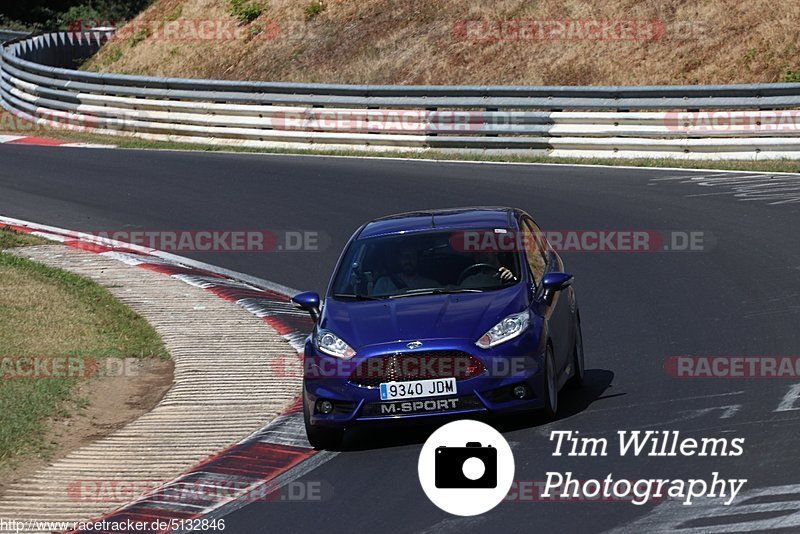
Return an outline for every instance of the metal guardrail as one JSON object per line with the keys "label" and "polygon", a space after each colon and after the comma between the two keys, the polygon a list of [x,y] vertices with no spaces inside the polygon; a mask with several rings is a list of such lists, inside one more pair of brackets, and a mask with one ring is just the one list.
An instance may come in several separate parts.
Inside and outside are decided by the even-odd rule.
{"label": "metal guardrail", "polygon": [[13,30],[5,29],[0,29],[0,43],[4,42],[9,40],[16,39],[29,35],[29,32],[25,32]]}
{"label": "metal guardrail", "polygon": [[73,69],[113,36],[109,32],[47,34],[15,39],[0,47],[0,99],[4,108],[20,117],[39,123],[157,139],[247,146],[402,149],[407,150],[443,149],[540,151],[557,155],[598,156],[652,156],[752,158],[800,156],[800,94],[800,84],[771,84],[703,86],[588,87],[469,86],[371,86],[201,80],[92,73]]}

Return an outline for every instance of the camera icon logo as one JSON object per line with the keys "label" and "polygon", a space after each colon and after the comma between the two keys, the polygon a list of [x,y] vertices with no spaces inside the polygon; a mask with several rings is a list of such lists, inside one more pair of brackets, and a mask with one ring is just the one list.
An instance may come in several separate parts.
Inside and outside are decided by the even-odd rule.
{"label": "camera icon logo", "polygon": [[451,447],[441,446],[436,449],[435,464],[435,487],[440,488],[493,488],[497,486],[497,451],[491,445],[483,447],[480,442],[468,442],[465,447]]}
{"label": "camera icon logo", "polygon": [[472,420],[461,420],[449,423],[436,430],[427,440],[420,453],[418,470],[421,486],[430,500],[441,509],[454,515],[472,516],[487,512],[499,504],[506,496],[514,480],[514,458],[510,447],[501,434],[488,424]]}

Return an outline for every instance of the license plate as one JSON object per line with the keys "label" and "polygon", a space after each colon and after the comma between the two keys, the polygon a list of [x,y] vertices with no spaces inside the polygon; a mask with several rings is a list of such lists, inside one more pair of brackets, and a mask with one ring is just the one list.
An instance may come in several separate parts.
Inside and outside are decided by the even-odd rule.
{"label": "license plate", "polygon": [[450,395],[456,394],[456,378],[452,378],[431,379],[415,381],[380,383],[380,390],[381,400],[410,399],[414,398]]}

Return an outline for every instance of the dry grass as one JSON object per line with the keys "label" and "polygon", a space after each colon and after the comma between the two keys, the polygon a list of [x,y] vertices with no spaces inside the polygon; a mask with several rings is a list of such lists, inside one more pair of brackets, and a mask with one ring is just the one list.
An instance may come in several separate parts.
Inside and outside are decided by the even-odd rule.
{"label": "dry grass", "polygon": [[[0,252],[0,353],[4,366],[12,365],[17,358],[84,357],[92,358],[117,357],[153,357],[164,360],[168,355],[159,336],[146,321],[114,298],[107,290],[92,282],[64,271],[47,267],[16,256]],[[38,378],[4,377],[0,378],[0,468],[3,472],[19,459],[35,453],[46,455],[53,452],[53,444],[49,441],[47,431],[53,418],[61,418],[87,406],[88,400],[78,393],[76,378],[65,376]],[[0,249],[37,243],[38,238],[0,228]],[[117,407],[131,399],[106,400],[105,409]]]}
{"label": "dry grass", "polygon": [[[619,0],[612,2],[589,2],[574,0],[498,0],[489,4],[462,0],[388,0],[327,0],[324,11],[306,21],[306,9],[312,0],[269,0],[259,18],[243,28],[242,38],[194,41],[161,39],[157,31],[133,47],[126,41],[112,43],[88,64],[88,69],[152,75],[206,78],[312,82],[430,84],[477,84],[586,85],[769,82],[782,81],[787,71],[800,69],[800,3],[788,0],[722,0],[698,3],[687,0]],[[524,19],[546,20],[563,19],[662,20],[666,34],[661,39],[624,41],[534,40],[483,42],[456,38],[453,31],[457,21],[472,18],[495,20]],[[212,20],[235,25],[228,0],[159,0],[136,20],[157,25],[176,17],[178,21]],[[281,28],[276,39],[262,39],[268,31],[251,38],[251,34],[268,27],[271,20]]]}
{"label": "dry grass", "polygon": [[104,289],[92,282],[59,270],[46,268],[20,258],[3,254],[0,259],[0,356],[43,356],[76,355],[91,357],[144,357],[153,356],[166,357],[166,353],[158,336],[146,321],[116,300]]}
{"label": "dry grass", "polygon": [[[0,262],[0,315],[3,320],[0,324],[0,356],[39,355],[45,356],[71,354],[78,346],[95,353],[104,340],[95,335],[97,320],[86,321],[87,310],[69,291],[31,276],[29,269],[21,269],[12,263],[10,257],[4,257]],[[58,332],[59,336],[53,336],[52,332]]]}

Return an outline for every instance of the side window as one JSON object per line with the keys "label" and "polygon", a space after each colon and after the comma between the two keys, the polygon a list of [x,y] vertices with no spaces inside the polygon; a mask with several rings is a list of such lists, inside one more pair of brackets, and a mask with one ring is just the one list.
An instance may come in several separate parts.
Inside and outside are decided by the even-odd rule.
{"label": "side window", "polygon": [[524,244],[527,262],[534,280],[538,287],[546,270],[547,260],[544,237],[540,229],[528,217],[522,220],[524,236]]}

